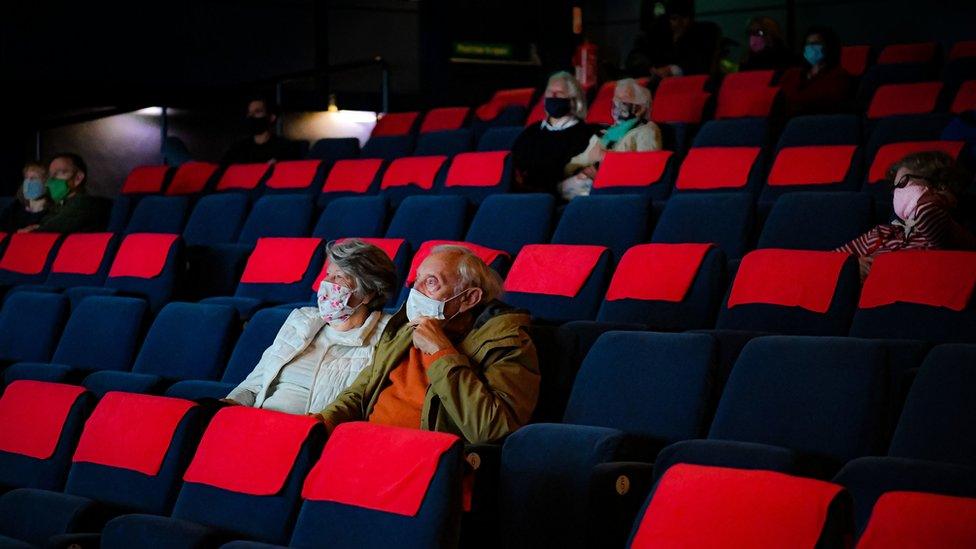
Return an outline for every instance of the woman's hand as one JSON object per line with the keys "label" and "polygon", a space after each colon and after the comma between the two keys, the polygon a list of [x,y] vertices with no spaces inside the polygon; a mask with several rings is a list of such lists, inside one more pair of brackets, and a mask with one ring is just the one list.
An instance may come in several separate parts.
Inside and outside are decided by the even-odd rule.
{"label": "woman's hand", "polygon": [[221,398],[223,399],[219,399],[219,401],[225,404],[232,406],[241,406],[241,404],[235,400],[228,398]]}

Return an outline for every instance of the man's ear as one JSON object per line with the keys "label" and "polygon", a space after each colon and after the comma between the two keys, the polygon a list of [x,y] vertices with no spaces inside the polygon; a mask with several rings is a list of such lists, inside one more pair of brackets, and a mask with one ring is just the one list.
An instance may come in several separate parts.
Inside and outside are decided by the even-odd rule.
{"label": "man's ear", "polygon": [[483,289],[475,287],[470,289],[460,300],[460,312],[464,312],[471,309],[480,303],[483,296]]}
{"label": "man's ear", "polygon": [[69,186],[74,189],[80,187],[84,181],[86,177],[86,173],[81,171],[76,171],[75,175],[71,178]]}

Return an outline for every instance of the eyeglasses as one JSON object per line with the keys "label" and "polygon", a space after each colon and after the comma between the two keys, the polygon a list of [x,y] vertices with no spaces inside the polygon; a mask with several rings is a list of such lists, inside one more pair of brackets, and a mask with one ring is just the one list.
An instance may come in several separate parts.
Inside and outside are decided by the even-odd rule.
{"label": "eyeglasses", "polygon": [[926,177],[919,175],[906,173],[896,180],[893,184],[894,188],[902,188],[906,187],[912,183],[912,180],[918,180],[926,182],[930,181]]}

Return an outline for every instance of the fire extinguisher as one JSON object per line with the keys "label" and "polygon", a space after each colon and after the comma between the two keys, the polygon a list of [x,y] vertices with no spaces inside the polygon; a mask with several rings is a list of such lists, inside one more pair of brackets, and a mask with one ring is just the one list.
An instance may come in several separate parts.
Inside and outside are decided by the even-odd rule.
{"label": "fire extinguisher", "polygon": [[576,78],[584,89],[588,89],[596,85],[597,81],[598,63],[598,46],[585,39],[577,48],[573,58],[573,62]]}

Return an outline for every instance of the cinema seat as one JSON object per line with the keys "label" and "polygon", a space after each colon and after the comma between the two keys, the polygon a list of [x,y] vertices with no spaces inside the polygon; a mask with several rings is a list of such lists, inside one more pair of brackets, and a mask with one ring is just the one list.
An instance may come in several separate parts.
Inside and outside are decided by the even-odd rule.
{"label": "cinema seat", "polygon": [[464,125],[470,112],[469,107],[441,107],[428,110],[425,114],[422,123],[419,129],[419,134],[424,134],[434,132],[456,130],[461,129]]}
{"label": "cinema seat", "polygon": [[779,91],[778,86],[773,86],[774,70],[766,71],[747,71],[729,74],[724,77],[718,93],[715,115],[716,120],[724,119],[754,117],[763,118],[770,116]]}
{"label": "cinema seat", "polygon": [[83,385],[98,396],[113,390],[140,393],[160,391],[173,382],[184,379],[216,379],[220,376],[228,352],[236,336],[238,319],[234,310],[227,306],[175,302],[168,305],[157,315],[142,344],[131,371],[98,371],[86,376]]}
{"label": "cinema seat", "polygon": [[476,118],[474,122],[477,129],[500,126],[522,126],[532,99],[535,94],[535,88],[515,88],[498,90],[487,102],[479,106],[474,112]]}
{"label": "cinema seat", "polygon": [[244,223],[248,209],[248,200],[245,195],[233,193],[213,194],[201,197],[197,202],[182,232],[183,239],[188,247],[203,246],[209,246],[234,243]]}
{"label": "cinema seat", "polygon": [[139,166],[131,170],[124,181],[121,190],[121,194],[126,195],[141,195],[162,194],[171,172],[171,167],[164,165],[156,165],[150,166]]}
{"label": "cinema seat", "polygon": [[761,152],[767,141],[767,124],[763,119],[715,120],[705,124],[696,136],[692,146],[682,163],[675,181],[675,191],[729,191],[758,193],[761,180],[763,157]]}
{"label": "cinema seat", "polygon": [[729,292],[720,310],[716,326],[720,330],[738,330],[799,335],[846,335],[855,309],[859,287],[859,278],[857,260],[845,253],[824,251],[762,249],[751,252],[744,257],[736,273]]}
{"label": "cinema seat", "polygon": [[22,380],[12,383],[0,397],[0,467],[0,492],[6,492],[14,488],[35,488],[45,490],[59,490],[63,487],[72,455],[85,422],[93,404],[92,396],[83,387],[35,381]]}
{"label": "cinema seat", "polygon": [[85,374],[99,370],[128,370],[139,346],[141,337],[145,330],[147,305],[144,300],[134,298],[107,296],[92,296],[79,303],[72,313],[49,362],[19,362],[12,365],[4,372],[4,381],[8,384],[17,379],[31,379],[45,381],[71,383],[79,382]]}
{"label": "cinema seat", "polygon": [[15,289],[39,289],[46,288],[53,291],[76,286],[98,286],[104,283],[117,250],[120,238],[110,233],[74,233],[66,236],[59,247],[46,279],[42,287],[25,286],[15,287]]}
{"label": "cinema seat", "polygon": [[394,208],[398,207],[401,202],[408,196],[419,194],[430,194],[435,191],[435,186],[439,187],[441,179],[446,170],[448,157],[444,155],[420,156],[397,158],[390,163],[384,172],[380,184],[380,192],[389,199]]}
{"label": "cinema seat", "polygon": [[198,195],[210,189],[219,170],[219,165],[214,163],[195,161],[189,161],[180,165],[175,171],[165,193],[168,196]]}
{"label": "cinema seat", "polygon": [[307,154],[307,158],[320,160],[330,165],[340,160],[355,158],[359,156],[360,152],[360,144],[358,139],[354,137],[349,137],[345,138],[325,138],[315,141]]}
{"label": "cinema seat", "polygon": [[553,322],[594,319],[609,279],[611,252],[605,246],[553,244],[531,244],[523,247],[515,259],[504,282],[505,300],[511,305],[529,310],[535,319]]}
{"label": "cinema seat", "polygon": [[480,138],[478,142],[477,151],[481,152],[496,151],[510,151],[516,140],[522,132],[522,128],[517,127],[502,127],[488,128]]}
{"label": "cinema seat", "polygon": [[[961,251],[908,250],[877,255],[864,285],[850,331],[851,336],[864,338],[917,339],[941,343],[955,342],[970,343],[976,341],[976,311],[973,306],[973,289],[976,284],[976,253]],[[910,317],[913,322],[902,322]]]}
{"label": "cinema seat", "polygon": [[[491,248],[503,250],[514,257],[526,244],[541,244],[549,241],[555,207],[554,195],[541,193],[529,194],[499,194],[487,196],[479,207],[463,240]],[[519,223],[510,223],[511,219],[518,219]]]}
{"label": "cinema seat", "polygon": [[268,195],[287,193],[299,193],[308,195],[318,192],[322,187],[329,165],[317,159],[309,159],[307,160],[292,160],[276,162],[271,169],[270,175],[265,179],[263,192]]}
{"label": "cinema seat", "polygon": [[46,278],[62,235],[54,233],[28,232],[30,233],[17,233],[10,235],[0,261],[0,291],[5,291],[13,285],[42,283]]}
{"label": "cinema seat", "polygon": [[923,114],[930,113],[934,111],[938,97],[942,90],[942,82],[920,82],[919,83],[885,84],[878,87],[875,91],[869,104],[866,116],[871,119],[900,115]]}
{"label": "cinema seat", "polygon": [[[351,423],[339,426],[330,438],[318,462],[312,469],[302,489],[303,503],[288,547],[305,548],[321,547],[322,540],[327,539],[330,547],[345,548],[397,546],[407,548],[455,547],[458,543],[461,508],[462,446],[458,438],[450,434],[412,430],[366,423]],[[222,549],[268,549],[266,544],[239,541],[223,545]],[[367,446],[378,450],[365,456],[360,449]]]}
{"label": "cinema seat", "polygon": [[655,91],[651,111],[651,120],[660,127],[666,148],[672,149],[678,154],[683,156],[689,145],[695,129],[701,124],[712,95],[706,88],[709,78],[706,74],[693,76],[671,77],[662,80]]}
{"label": "cinema seat", "polygon": [[107,519],[118,514],[138,512],[167,515],[173,506],[180,484],[180,477],[201,435],[204,423],[201,410],[189,401],[152,396],[112,392],[101,399],[86,424],[73,457],[64,492],[36,489],[17,489],[0,496],[0,543],[6,546],[15,540],[37,546],[82,544],[95,538]]}
{"label": "cinema seat", "polygon": [[[757,248],[775,248],[809,250],[832,250],[863,234],[874,226],[873,201],[868,194],[849,192],[795,192],[780,197],[772,207],[759,238]],[[810,230],[815,225],[818,230]]]}
{"label": "cinema seat", "polygon": [[232,164],[226,167],[219,178],[215,187],[215,192],[235,192],[242,193],[252,199],[257,194],[260,188],[260,184],[268,175],[271,168],[267,163],[250,163],[248,164]]}
{"label": "cinema seat", "polygon": [[418,138],[416,146],[413,152],[413,156],[429,156],[440,155],[451,156],[470,151],[473,146],[473,135],[470,129],[454,129],[429,132],[421,134]]}
{"label": "cinema seat", "polygon": [[867,69],[870,63],[871,46],[863,45],[852,45],[841,47],[840,63],[841,67],[851,75],[855,77],[859,77],[863,75]]}
{"label": "cinema seat", "polygon": [[609,194],[644,194],[655,200],[664,200],[670,195],[674,168],[674,154],[668,151],[630,152],[618,152],[608,151],[600,164],[593,182],[592,195]]}
{"label": "cinema seat", "polygon": [[385,230],[388,207],[386,199],[381,196],[360,196],[358,197],[343,197],[330,201],[323,211],[312,231],[311,236],[319,238],[326,242],[342,238],[355,237],[381,237]]}
{"label": "cinema seat", "polygon": [[51,293],[19,292],[10,295],[5,301],[0,309],[0,369],[14,362],[29,361],[49,361],[68,317],[69,302],[62,294]]}
{"label": "cinema seat", "polygon": [[600,322],[641,324],[653,330],[672,331],[712,328],[715,316],[726,287],[726,256],[711,244],[641,244],[628,249],[617,266],[596,318]]}
{"label": "cinema seat", "polygon": [[451,161],[441,189],[441,194],[458,194],[466,197],[475,204],[480,204],[488,195],[508,192],[511,180],[511,161],[509,153],[505,151],[492,151],[490,152],[464,152],[456,155]]}
{"label": "cinema seat", "polygon": [[634,549],[677,547],[813,547],[839,549],[850,547],[852,528],[850,517],[850,497],[839,484],[797,477],[776,472],[690,465],[677,465],[669,470],[655,487],[635,524],[627,548]]}
{"label": "cinema seat", "polygon": [[360,158],[365,159],[379,159],[391,161],[397,158],[408,156],[412,153],[415,143],[415,137],[411,134],[406,135],[388,135],[374,136],[369,139],[362,148],[360,152]]}
{"label": "cinema seat", "polygon": [[923,42],[919,43],[907,43],[891,44],[884,46],[878,54],[877,64],[924,63],[931,63],[935,61],[938,54],[940,53],[938,44],[935,42]]}
{"label": "cinema seat", "polygon": [[413,133],[420,118],[420,113],[416,111],[404,112],[381,113],[377,117],[376,123],[371,133],[371,138],[377,137],[400,136],[407,135]]}
{"label": "cinema seat", "polygon": [[653,219],[649,197],[629,195],[618,195],[614,196],[588,196],[574,198],[565,208],[550,241],[554,244],[579,244],[605,246],[613,252],[614,263],[619,261],[625,251],[635,245],[648,240]]}
{"label": "cinema seat", "polygon": [[414,196],[405,198],[395,213],[386,232],[385,238],[405,239],[410,244],[412,249],[418,249],[422,243],[431,240],[461,240],[465,231],[467,212],[467,201],[463,196]]}
{"label": "cinema seat", "polygon": [[210,423],[183,478],[183,483],[171,515],[167,517],[144,514],[123,515],[107,522],[101,538],[101,546],[107,549],[129,547],[140,544],[175,547],[215,546],[230,539],[245,539],[278,544],[286,543],[297,513],[302,483],[322,448],[325,433],[320,423],[313,418],[245,407],[229,407],[219,410]]}
{"label": "cinema seat", "polygon": [[690,243],[712,243],[719,247],[729,259],[739,259],[752,245],[756,214],[752,196],[747,193],[686,193],[678,194],[669,199],[654,229],[651,242],[675,244]]}

